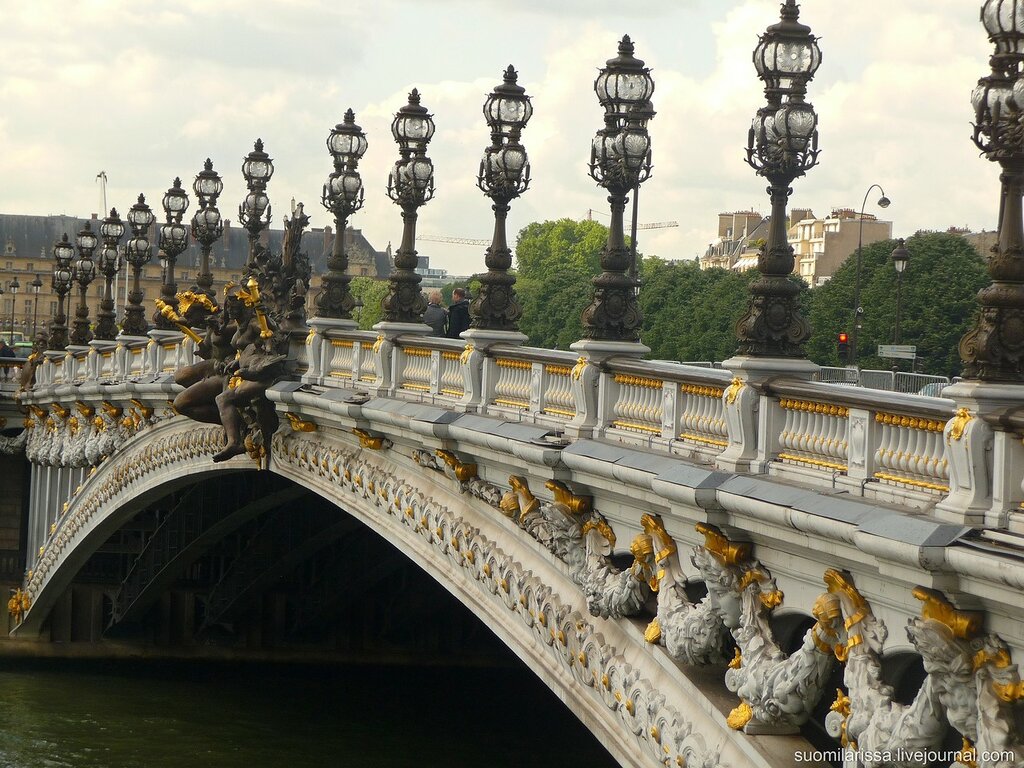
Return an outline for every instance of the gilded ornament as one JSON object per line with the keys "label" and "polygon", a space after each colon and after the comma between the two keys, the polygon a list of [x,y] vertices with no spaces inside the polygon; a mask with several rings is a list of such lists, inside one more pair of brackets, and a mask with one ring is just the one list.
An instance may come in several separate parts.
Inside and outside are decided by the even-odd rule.
{"label": "gilded ornament", "polygon": [[586,357],[580,356],[574,366],[572,367],[570,375],[573,380],[579,380],[582,376],[589,363]]}
{"label": "gilded ornament", "polygon": [[725,400],[728,405],[733,405],[739,393],[744,386],[744,382],[737,376],[732,379],[730,384],[725,391]]}
{"label": "gilded ornament", "polygon": [[728,539],[719,528],[711,524],[697,523],[695,527],[698,532],[705,536],[705,543],[704,548],[718,560],[722,565],[729,566],[739,565],[750,560],[752,548],[749,542],[733,542]]}
{"label": "gilded ornament", "polygon": [[956,441],[961,440],[964,434],[967,425],[973,417],[967,408],[959,408],[950,422],[949,439]]}
{"label": "gilded ornament", "polygon": [[726,720],[728,726],[734,730],[742,730],[752,718],[753,712],[751,705],[746,702],[741,702],[738,706],[731,711]]}
{"label": "gilded ornament", "polygon": [[939,591],[918,585],[912,591],[913,596],[923,603],[921,612],[922,618],[938,621],[948,627],[955,638],[968,640],[977,636],[982,629],[983,615],[980,611],[971,611],[956,609],[948,599]]}
{"label": "gilded ornament", "polygon": [[303,420],[293,412],[286,412],[286,416],[288,419],[292,430],[296,432],[315,432],[317,429],[315,422]]}
{"label": "gilded ornament", "polygon": [[390,440],[380,435],[375,435],[368,431],[358,428],[352,428],[351,432],[357,436],[362,447],[373,450],[380,450],[385,448],[389,448],[392,444]]}
{"label": "gilded ornament", "polygon": [[441,449],[437,449],[434,454],[443,460],[446,465],[452,469],[457,481],[461,483],[465,483],[477,476],[477,465],[474,463],[462,463],[453,452]]}

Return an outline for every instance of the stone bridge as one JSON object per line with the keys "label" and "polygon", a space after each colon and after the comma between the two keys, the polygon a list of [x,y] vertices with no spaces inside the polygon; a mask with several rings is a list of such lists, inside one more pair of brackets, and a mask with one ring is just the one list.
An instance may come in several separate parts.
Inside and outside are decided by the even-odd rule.
{"label": "stone bridge", "polygon": [[[1024,646],[1020,596],[1024,548],[1021,421],[981,413],[979,384],[961,384],[951,400],[862,390],[810,381],[806,362],[734,357],[726,371],[652,362],[592,351],[579,355],[494,342],[354,331],[317,323],[307,336],[292,337],[292,372],[268,391],[282,423],[266,450],[214,464],[224,431],[175,414],[173,371],[194,359],[191,339],[165,331],[46,353],[32,388],[0,402],[9,421],[5,449],[23,452],[31,466],[26,571],[12,611],[12,632],[20,638],[48,637],[57,606],[66,603],[89,560],[130,528],[139,538],[104,617],[111,631],[146,609],[188,563],[257,514],[305,487],[332,505],[282,552],[270,545],[288,534],[287,523],[248,544],[259,552],[203,596],[207,624],[233,615],[242,594],[259,594],[273,574],[294,567],[325,541],[344,541],[356,520],[386,540],[458,598],[566,702],[624,766],[778,766],[812,760],[814,748],[950,750],[938,764],[971,766],[948,757],[965,744],[977,749],[976,765],[1020,765],[1020,682],[1016,665]],[[131,524],[152,502],[194,485],[209,490],[234,475],[251,485],[271,474],[287,480],[194,527],[173,549],[166,542],[170,517],[150,528]]]}

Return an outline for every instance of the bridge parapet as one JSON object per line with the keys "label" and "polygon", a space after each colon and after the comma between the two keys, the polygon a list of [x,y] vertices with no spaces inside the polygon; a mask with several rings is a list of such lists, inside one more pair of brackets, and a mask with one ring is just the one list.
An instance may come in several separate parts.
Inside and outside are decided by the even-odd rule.
{"label": "bridge parapet", "polygon": [[[294,376],[317,387],[363,390],[372,395],[427,403],[448,409],[546,426],[565,439],[596,438],[624,443],[709,464],[725,470],[776,476],[934,513],[945,521],[1024,530],[1024,491],[1018,469],[1024,457],[1019,434],[1024,424],[978,416],[979,408],[958,408],[953,400],[810,382],[784,376],[758,382],[743,379],[726,370],[617,357],[596,361],[570,353],[504,344],[481,345],[419,335],[386,336],[348,329],[320,328],[293,342]],[[194,343],[182,334],[152,331],[149,338],[128,338],[48,354],[36,375],[36,388],[44,400],[60,393],[53,387],[154,380],[193,360]]]}

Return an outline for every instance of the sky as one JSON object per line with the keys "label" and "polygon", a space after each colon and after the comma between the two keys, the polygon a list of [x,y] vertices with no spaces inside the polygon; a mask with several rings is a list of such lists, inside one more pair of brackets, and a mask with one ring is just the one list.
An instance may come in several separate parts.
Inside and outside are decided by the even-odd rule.
{"label": "sky", "polygon": [[[479,160],[490,139],[481,104],[511,62],[536,109],[522,137],[532,165],[532,187],[511,205],[509,238],[530,222],[563,218],[608,220],[606,195],[587,175],[590,141],[603,120],[592,82],[625,33],[654,76],[653,175],[640,189],[640,222],[678,221],[679,227],[644,230],[637,237],[640,251],[667,259],[694,259],[716,238],[719,212],[752,209],[767,214],[766,182],[743,162],[747,129],[764,96],[750,58],[759,34],[779,19],[779,0],[504,0],[376,0],[372,3],[339,3],[334,0],[35,0],[23,3],[1,0],[0,16],[0,213],[89,215],[102,207],[97,173],[105,170],[107,203],[125,214],[141,191],[155,208],[176,175],[189,187],[208,156],[225,178],[220,210],[234,222],[245,191],[240,162],[260,136],[277,167],[268,190],[278,228],[293,199],[303,202],[314,227],[334,223],[319,204],[321,187],[333,167],[324,140],[351,106],[370,144],[361,166],[367,201],[351,221],[379,249],[401,240],[401,210],[385,196],[388,171],[398,156],[389,123],[415,86],[438,126],[428,152],[435,165],[436,197],[419,211],[419,234],[488,239],[494,226],[489,201],[475,186]],[[811,208],[820,217],[836,207],[859,208],[871,184],[880,184],[893,202],[885,217],[894,221],[894,237],[955,226],[992,230],[998,216],[998,166],[980,157],[971,140],[971,90],[986,71],[991,46],[979,21],[979,0],[802,0],[801,18],[819,38],[824,60],[807,93],[819,116],[820,164],[794,183],[791,206]],[[483,247],[420,241],[418,251],[455,275],[483,271]],[[871,194],[866,211],[880,213]]]}

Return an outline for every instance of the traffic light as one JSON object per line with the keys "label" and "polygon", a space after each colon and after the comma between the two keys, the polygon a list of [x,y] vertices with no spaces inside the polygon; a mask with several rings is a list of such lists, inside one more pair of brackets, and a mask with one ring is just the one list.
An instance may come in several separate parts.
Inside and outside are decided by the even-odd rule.
{"label": "traffic light", "polygon": [[845,366],[849,361],[849,353],[848,334],[845,332],[839,332],[838,335],[838,346],[837,346],[840,363]]}

